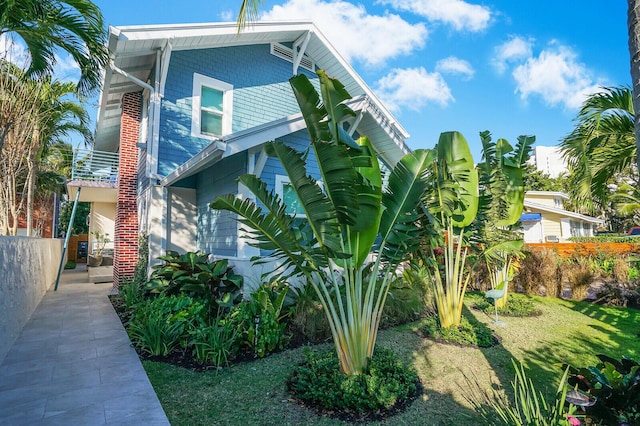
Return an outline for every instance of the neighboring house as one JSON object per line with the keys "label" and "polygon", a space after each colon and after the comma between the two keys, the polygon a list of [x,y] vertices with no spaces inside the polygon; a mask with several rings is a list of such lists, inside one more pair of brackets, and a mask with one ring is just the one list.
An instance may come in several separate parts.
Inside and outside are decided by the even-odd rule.
{"label": "neighboring house", "polygon": [[556,242],[566,241],[569,237],[586,236],[593,236],[597,228],[604,225],[604,220],[565,210],[562,202],[570,198],[565,194],[560,192],[542,191],[526,191],[524,201],[524,212],[520,219],[523,227],[525,243]]}
{"label": "neighboring house", "polygon": [[[60,200],[57,194],[46,197],[37,197],[34,201],[34,207],[32,219],[33,237],[49,238],[53,238],[57,237],[57,226],[59,214]],[[18,219],[18,226],[17,235],[23,236],[27,236],[27,217],[26,210],[24,207]]]}
{"label": "neighboring house", "polygon": [[555,146],[534,146],[533,153],[529,161],[531,163],[535,166],[537,170],[546,174],[553,178],[557,178],[562,174],[567,172],[567,167],[566,162],[562,156],[559,147]]}
{"label": "neighboring house", "polygon": [[[360,77],[311,22],[256,22],[239,34],[235,23],[111,27],[108,46],[114,62],[105,72],[98,112],[94,152],[77,154],[74,178],[68,184],[72,199],[80,189],[79,201],[93,201],[91,229],[110,233],[114,240],[114,286],[133,274],[138,254],[138,235],[148,234],[151,261],[168,250],[199,250],[229,259],[252,285],[258,284],[261,271],[253,269],[249,259],[262,253],[248,245],[232,213],[210,210],[209,203],[218,195],[234,193],[241,197],[251,196],[236,181],[243,173],[252,173],[260,177],[288,202],[292,214],[296,208],[287,177],[277,159],[268,157],[264,149],[265,141],[280,140],[300,150],[309,146],[309,140],[304,121],[288,81],[293,75],[304,73],[317,85],[316,69],[323,69],[331,76],[339,79],[354,98],[348,103],[357,115],[343,124],[347,132],[368,135],[384,166],[393,166],[408,150],[404,142],[408,135]],[[315,161],[310,154],[308,161],[312,169]]]}

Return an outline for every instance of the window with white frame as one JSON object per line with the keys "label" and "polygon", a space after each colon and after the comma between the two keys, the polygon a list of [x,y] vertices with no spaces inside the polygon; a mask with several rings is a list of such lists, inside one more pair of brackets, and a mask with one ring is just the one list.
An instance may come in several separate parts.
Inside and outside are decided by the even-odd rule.
{"label": "window with white frame", "polygon": [[233,86],[228,83],[209,77],[200,74],[194,73],[193,85],[192,108],[192,135],[198,137],[214,139],[225,135],[231,133],[233,94]]}
{"label": "window with white frame", "polygon": [[280,175],[276,175],[275,180],[275,187],[276,193],[283,201],[286,207],[286,212],[291,215],[300,218],[305,216],[304,210],[291,183],[290,179],[286,176]]}
{"label": "window with white frame", "polygon": [[559,197],[554,197],[554,207],[558,209],[563,209],[563,203],[561,198]]}

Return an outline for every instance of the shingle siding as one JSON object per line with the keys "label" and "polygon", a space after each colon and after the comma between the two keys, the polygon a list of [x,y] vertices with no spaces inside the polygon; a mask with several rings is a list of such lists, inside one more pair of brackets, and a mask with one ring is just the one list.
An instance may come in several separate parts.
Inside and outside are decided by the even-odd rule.
{"label": "shingle siding", "polygon": [[237,178],[246,172],[246,161],[247,155],[243,152],[225,159],[208,169],[198,174],[197,181],[197,245],[199,250],[219,256],[232,257],[237,256],[237,224],[234,214],[226,211],[219,211],[211,209],[209,205],[216,196],[232,193],[237,194]]}
{"label": "shingle siding", "polygon": [[[177,51],[172,53],[160,115],[159,174],[166,175],[210,144],[210,140],[191,136],[191,125],[193,82],[194,73],[201,74],[233,85],[233,109],[232,132],[236,132],[275,120],[287,116],[299,113],[299,108],[289,84],[288,80],[292,75],[292,63],[270,54],[270,45],[258,45],[230,47],[185,51]],[[301,68],[299,72],[304,72],[311,78],[317,77],[312,73]]]}

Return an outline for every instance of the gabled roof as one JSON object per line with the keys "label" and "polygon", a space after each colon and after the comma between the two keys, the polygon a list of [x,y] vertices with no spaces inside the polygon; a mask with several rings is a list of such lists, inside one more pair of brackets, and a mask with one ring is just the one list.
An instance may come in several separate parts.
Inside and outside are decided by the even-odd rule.
{"label": "gabled roof", "polygon": [[541,204],[531,202],[524,199],[524,207],[528,209],[539,210],[545,212],[553,213],[564,216],[581,220],[592,223],[603,224],[606,222],[602,219],[601,219],[577,213],[562,209],[556,208]]}
{"label": "gabled roof", "polygon": [[570,199],[568,195],[562,192],[556,191],[526,191],[525,194],[525,198],[527,195],[538,196],[557,197],[561,198],[565,200],[569,200]]}
{"label": "gabled roof", "polygon": [[[255,22],[238,35],[236,23],[216,23],[111,27],[108,45],[115,67],[152,86],[153,70],[156,61],[168,47],[172,51],[258,44],[294,42],[309,35],[309,40],[304,53],[313,60],[319,69],[323,69],[331,76],[340,80],[352,96],[359,97],[368,103],[368,114],[359,127],[361,133],[378,142],[377,151],[386,152],[387,160],[394,164],[408,148],[403,142],[409,135],[384,106],[364,81],[342,57],[312,22],[300,21],[280,22]],[[120,130],[121,98],[124,93],[141,90],[139,86],[130,79],[108,67],[105,72],[105,78],[100,99],[96,130],[96,150],[117,151]]]}

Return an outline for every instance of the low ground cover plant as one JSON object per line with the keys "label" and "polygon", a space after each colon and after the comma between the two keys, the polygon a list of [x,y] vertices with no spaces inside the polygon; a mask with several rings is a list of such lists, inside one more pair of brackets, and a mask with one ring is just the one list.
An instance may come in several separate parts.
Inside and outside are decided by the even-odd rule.
{"label": "low ground cover plant", "polygon": [[484,324],[471,317],[462,315],[459,327],[442,327],[437,316],[432,316],[425,319],[419,329],[420,334],[438,341],[466,346],[471,346],[487,348],[497,345],[499,341],[490,328]]}
{"label": "low ground cover plant", "polygon": [[374,353],[366,370],[360,375],[348,375],[340,371],[338,359],[334,350],[321,353],[315,353],[309,350],[305,351],[306,362],[295,368],[287,384],[288,389],[295,398],[303,402],[313,404],[320,412],[327,413],[348,420],[362,420],[386,417],[385,413],[417,396],[420,388],[419,378],[415,371],[401,362],[391,350],[379,347]]}
{"label": "low ground cover plant", "polygon": [[[521,294],[512,292],[506,304],[497,308],[500,315],[516,317],[525,317],[541,315],[541,311],[536,306],[531,297]],[[488,315],[494,315],[495,312],[493,302],[491,299],[484,298],[482,293],[476,293],[472,295],[474,301],[471,307],[482,311]]]}

